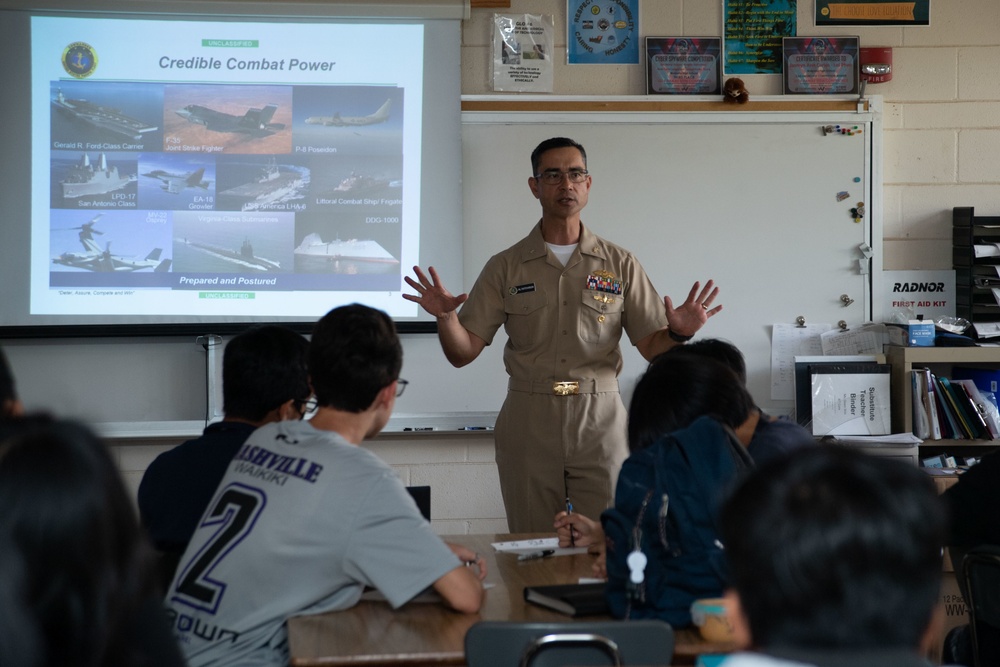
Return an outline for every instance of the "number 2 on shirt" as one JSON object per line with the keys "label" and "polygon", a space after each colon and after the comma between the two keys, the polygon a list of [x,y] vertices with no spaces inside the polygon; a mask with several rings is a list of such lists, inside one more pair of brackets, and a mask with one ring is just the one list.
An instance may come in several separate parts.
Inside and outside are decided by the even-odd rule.
{"label": "number 2 on shirt", "polygon": [[177,583],[173,599],[180,603],[215,614],[225,589],[225,584],[210,578],[211,572],[251,531],[266,504],[266,495],[261,490],[238,483],[233,483],[224,488],[199,526],[199,530],[205,530],[213,526],[218,526],[217,530],[188,564]]}

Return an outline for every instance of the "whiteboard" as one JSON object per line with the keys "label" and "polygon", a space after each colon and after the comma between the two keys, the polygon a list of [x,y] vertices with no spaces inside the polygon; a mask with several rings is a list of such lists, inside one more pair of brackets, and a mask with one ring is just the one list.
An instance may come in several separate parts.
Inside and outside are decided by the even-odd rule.
{"label": "whiteboard", "polygon": [[[660,292],[680,303],[694,281],[716,280],[724,310],[710,321],[699,336],[724,337],[738,346],[747,358],[750,390],[761,407],[778,414],[790,411],[791,403],[770,399],[770,336],[773,323],[794,323],[800,315],[807,323],[860,324],[873,318],[873,281],[881,272],[880,248],[862,269],[862,247],[881,243],[881,202],[872,198],[881,194],[880,107],[877,100],[864,112],[583,112],[469,112],[463,113],[464,287],[470,287],[489,256],[521,239],[539,218],[540,208],[528,189],[530,151],[538,142],[553,136],[569,136],[586,146],[593,184],[582,221],[596,233],[634,252]],[[480,364],[474,385],[500,388],[490,400],[501,401],[506,377],[500,362],[488,368]],[[626,397],[646,364],[625,338],[626,365],[620,378]],[[830,125],[862,129],[853,135],[823,132]],[[865,217],[857,223],[850,210],[864,201]],[[499,348],[507,340],[499,335],[492,347]],[[473,400],[462,393],[454,398],[463,402]],[[854,300],[846,306],[841,296]]]}
{"label": "whiteboard", "polygon": [[[659,291],[681,302],[693,281],[713,278],[720,285],[723,309],[699,335],[725,338],[737,345],[747,357],[750,391],[766,411],[786,414],[792,403],[770,400],[770,326],[804,317],[806,322],[855,325],[881,316],[879,303],[881,264],[881,99],[871,98],[866,111],[575,112],[463,111],[463,249],[463,276],[443,275],[444,282],[455,293],[469,289],[488,258],[528,234],[541,212],[527,185],[530,152],[542,139],[565,134],[587,148],[593,185],[582,220],[596,233],[634,252]],[[206,370],[204,349],[192,339],[100,339],[65,341],[8,341],[4,343],[26,404],[102,422],[196,420],[205,418]],[[462,370],[448,365],[433,334],[405,334],[403,376],[412,384],[396,406],[397,416],[497,412],[505,394],[507,378],[500,355],[507,337],[500,333],[479,359]],[[646,364],[626,339],[622,385],[626,400]],[[823,126],[858,125],[863,131],[857,135],[823,134]],[[859,263],[863,243],[875,250],[864,274]],[[849,209],[865,201],[866,217],[856,223]],[[845,306],[841,294],[854,301]]]}

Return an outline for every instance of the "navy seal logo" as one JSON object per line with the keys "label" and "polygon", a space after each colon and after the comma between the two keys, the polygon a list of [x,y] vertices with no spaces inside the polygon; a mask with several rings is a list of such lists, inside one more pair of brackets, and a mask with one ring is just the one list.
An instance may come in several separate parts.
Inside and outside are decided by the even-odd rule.
{"label": "navy seal logo", "polygon": [[79,79],[87,78],[96,70],[98,59],[95,51],[90,45],[83,42],[75,42],[66,47],[62,55],[62,64],[66,72],[72,76]]}

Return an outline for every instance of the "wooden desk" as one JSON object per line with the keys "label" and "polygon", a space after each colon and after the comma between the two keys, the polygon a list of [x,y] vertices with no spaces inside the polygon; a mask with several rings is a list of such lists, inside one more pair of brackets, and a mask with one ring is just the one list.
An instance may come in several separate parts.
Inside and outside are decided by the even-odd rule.
{"label": "wooden desk", "polygon": [[[553,557],[519,563],[514,554],[494,553],[490,543],[538,536],[537,535],[483,535],[449,536],[449,541],[465,545],[479,552],[489,564],[486,582],[495,586],[487,591],[485,603],[479,614],[463,614],[452,611],[439,604],[411,603],[394,612],[387,603],[363,601],[349,610],[292,618],[287,622],[292,667],[302,667],[372,665],[464,665],[464,637],[470,627],[481,620],[563,622],[572,621],[569,617],[523,601],[524,586],[575,583],[581,577],[590,577],[594,557],[587,554]],[[732,646],[706,643],[694,629],[676,630],[674,664],[693,664],[698,654],[730,651]]]}

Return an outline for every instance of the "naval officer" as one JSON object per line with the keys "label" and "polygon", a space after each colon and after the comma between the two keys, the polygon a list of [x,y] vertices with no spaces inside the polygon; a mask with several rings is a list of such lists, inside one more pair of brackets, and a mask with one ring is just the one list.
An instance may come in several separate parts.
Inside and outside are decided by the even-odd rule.
{"label": "naval officer", "polygon": [[507,396],[495,425],[496,459],[509,528],[513,532],[551,531],[553,513],[571,501],[576,511],[596,517],[609,505],[620,465],[626,456],[626,413],[620,397],[617,378],[623,364],[619,343],[623,329],[646,360],[690,339],[722,305],[713,305],[719,292],[712,281],[693,284],[685,302],[675,309],[669,296],[662,301],[639,263],[630,252],[593,234],[580,220],[592,183],[583,146],[568,137],[544,140],[531,154],[532,174],[527,184],[543,210],[540,221],[524,239],[490,259],[469,294],[451,295],[432,266],[428,274],[414,266],[415,277],[405,280],[418,294],[404,296],[437,318],[439,338],[446,357],[457,368],[475,360],[502,324],[508,336],[503,358],[510,377]]}

